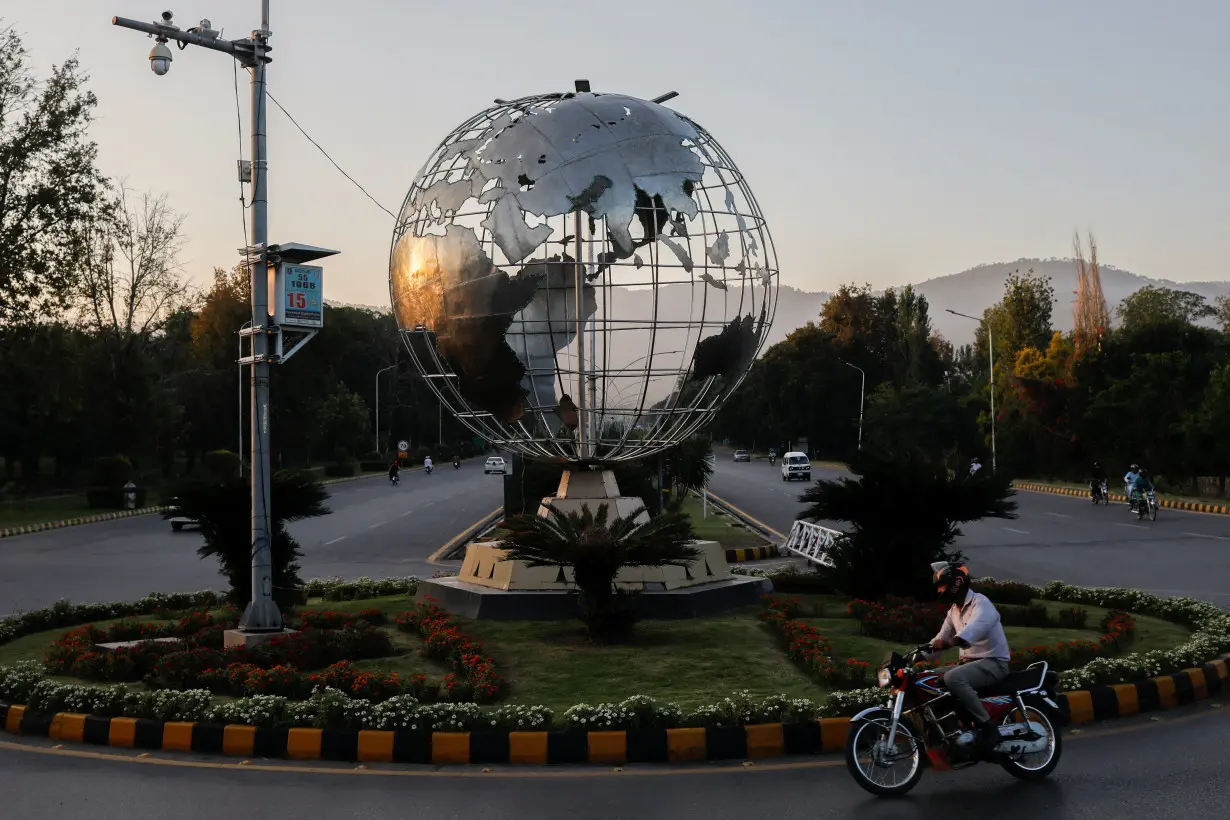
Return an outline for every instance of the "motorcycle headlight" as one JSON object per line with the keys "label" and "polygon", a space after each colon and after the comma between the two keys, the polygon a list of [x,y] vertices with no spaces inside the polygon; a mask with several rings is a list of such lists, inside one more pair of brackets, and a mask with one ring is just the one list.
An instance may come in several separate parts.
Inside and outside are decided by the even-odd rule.
{"label": "motorcycle headlight", "polygon": [[878,673],[877,679],[879,687],[886,687],[890,685],[891,681],[891,676],[889,670],[886,668],[881,668]]}

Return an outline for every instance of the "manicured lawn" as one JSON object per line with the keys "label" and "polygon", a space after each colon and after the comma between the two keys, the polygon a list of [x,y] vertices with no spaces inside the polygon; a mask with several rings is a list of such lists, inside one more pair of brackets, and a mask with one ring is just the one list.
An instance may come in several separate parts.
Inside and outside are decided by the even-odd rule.
{"label": "manicured lawn", "polygon": [[638,693],[663,701],[675,701],[686,707],[712,703],[744,688],[760,696],[780,693],[819,700],[825,691],[804,677],[785,656],[756,617],[758,606],[719,617],[670,621],[641,621],[633,645],[606,647],[590,645],[579,622],[507,622],[489,621],[465,622],[462,628],[485,645],[502,673],[511,683],[509,703],[544,704],[560,711],[578,703],[616,702]]}
{"label": "manicured lawn", "polygon": [[82,517],[104,513],[109,511],[90,508],[84,495],[71,495],[45,500],[18,500],[0,503],[0,528],[13,527],[45,523],[71,518]]}
{"label": "manicured lawn", "polygon": [[689,498],[682,504],[682,511],[691,517],[694,530],[698,539],[716,541],[727,549],[731,549],[766,546],[765,540],[733,518],[719,513],[714,505],[709,505],[707,518],[703,517],[704,510],[701,500]]}

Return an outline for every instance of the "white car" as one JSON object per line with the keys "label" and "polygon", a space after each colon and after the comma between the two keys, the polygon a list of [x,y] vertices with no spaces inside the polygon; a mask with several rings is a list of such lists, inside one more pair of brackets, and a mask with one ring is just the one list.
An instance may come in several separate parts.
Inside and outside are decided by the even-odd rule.
{"label": "white car", "polygon": [[[181,532],[186,527],[199,527],[199,521],[182,515],[175,515],[169,519],[173,532]],[[172,513],[178,512],[178,499],[173,498],[168,505]]]}
{"label": "white car", "polygon": [[811,465],[808,456],[804,453],[795,451],[786,453],[782,458],[781,467],[781,476],[783,481],[800,480],[811,482]]}
{"label": "white car", "polygon": [[506,465],[505,460],[501,457],[493,456],[486,459],[484,470],[484,474],[506,474]]}
{"label": "white car", "polygon": [[748,450],[735,450],[733,458],[734,462],[750,462],[751,458]]}

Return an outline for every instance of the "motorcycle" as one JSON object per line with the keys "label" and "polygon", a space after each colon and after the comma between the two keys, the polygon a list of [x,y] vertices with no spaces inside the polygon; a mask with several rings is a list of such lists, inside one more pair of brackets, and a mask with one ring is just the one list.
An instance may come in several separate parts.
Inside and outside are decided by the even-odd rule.
{"label": "motorcycle", "polygon": [[[962,770],[979,762],[997,763],[1012,776],[1025,781],[1038,781],[1047,777],[1057,766],[1063,750],[1061,728],[1067,721],[1054,697],[1059,675],[1050,671],[1046,662],[1038,662],[978,691],[983,704],[999,731],[1000,740],[992,752],[980,752],[972,721],[958,717],[959,705],[944,686],[942,671],[918,669],[914,665],[932,651],[926,644],[904,655],[892,651],[878,674],[878,685],[891,691],[886,706],[866,709],[851,719],[844,755],[848,770],[860,787],[877,796],[900,796],[911,790],[919,781],[926,766],[938,771]],[[903,763],[903,776],[890,782],[888,774]]]}
{"label": "motorcycle", "polygon": [[1150,490],[1133,496],[1130,503],[1130,510],[1136,512],[1138,516],[1138,520],[1142,520],[1147,515],[1151,516],[1151,520],[1156,521],[1158,509],[1158,504],[1154,490]]}
{"label": "motorcycle", "polygon": [[429,464],[427,464],[424,468],[426,474],[430,475],[431,474],[433,469],[433,465]]}
{"label": "motorcycle", "polygon": [[460,465],[460,464],[459,460],[454,460],[453,462],[454,470],[459,469]]}
{"label": "motorcycle", "polygon": [[1090,480],[1089,484],[1092,503],[1095,505],[1103,503],[1109,506],[1110,502],[1108,492],[1107,484],[1105,480],[1101,481],[1100,483],[1095,480]]}
{"label": "motorcycle", "polygon": [[390,476],[390,481],[391,485],[395,486],[399,485],[400,479],[400,474],[398,473]]}

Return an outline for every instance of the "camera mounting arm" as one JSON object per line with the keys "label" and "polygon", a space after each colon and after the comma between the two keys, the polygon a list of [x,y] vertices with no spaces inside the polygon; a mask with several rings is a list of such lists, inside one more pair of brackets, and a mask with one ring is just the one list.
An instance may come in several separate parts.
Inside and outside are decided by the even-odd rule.
{"label": "camera mounting arm", "polygon": [[255,31],[252,37],[232,41],[208,36],[199,32],[181,30],[177,26],[143,22],[129,18],[112,17],[112,24],[118,26],[146,33],[159,39],[159,41],[173,40],[186,45],[195,45],[230,54],[246,67],[252,67],[259,61],[266,63],[272,62],[267,53],[272,50],[262,35],[259,43],[255,38],[265,33]]}

